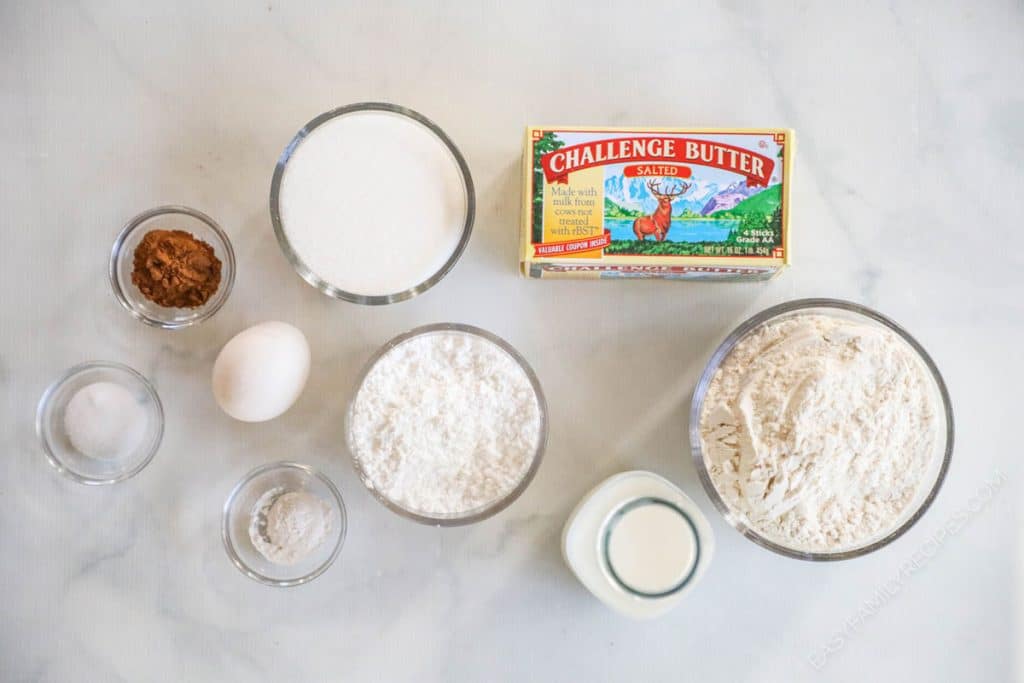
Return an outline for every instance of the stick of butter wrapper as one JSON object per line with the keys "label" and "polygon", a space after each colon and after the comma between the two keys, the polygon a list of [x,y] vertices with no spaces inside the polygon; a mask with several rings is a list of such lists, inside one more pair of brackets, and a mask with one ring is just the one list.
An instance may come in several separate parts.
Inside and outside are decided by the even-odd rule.
{"label": "stick of butter wrapper", "polygon": [[719,280],[768,280],[790,264],[790,182],[795,139],[793,130],[781,128],[744,129],[601,128],[528,126],[523,161],[523,204],[519,269],[526,277],[606,279],[645,278]]}

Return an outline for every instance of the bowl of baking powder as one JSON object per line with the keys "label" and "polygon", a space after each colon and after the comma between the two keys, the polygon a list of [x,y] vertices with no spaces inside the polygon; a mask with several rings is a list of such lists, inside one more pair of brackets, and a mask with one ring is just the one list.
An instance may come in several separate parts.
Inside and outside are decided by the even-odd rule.
{"label": "bowl of baking powder", "polygon": [[444,526],[464,525],[486,519],[507,507],[525,491],[540,465],[547,440],[548,426],[546,404],[539,380],[523,357],[504,340],[482,329],[462,324],[444,323],[417,328],[390,340],[372,357],[363,372],[347,414],[346,435],[357,473],[370,492],[391,511],[424,524]]}
{"label": "bowl of baking powder", "polygon": [[690,415],[690,437],[693,459],[708,496],[730,524],[757,544],[788,557],[814,561],[856,558],[888,545],[914,525],[934,500],[949,468],[953,445],[953,415],[947,388],[933,360],[910,334],[886,316],[854,303],[830,299],[804,299],[769,308],[741,324],[715,351],[694,391]]}

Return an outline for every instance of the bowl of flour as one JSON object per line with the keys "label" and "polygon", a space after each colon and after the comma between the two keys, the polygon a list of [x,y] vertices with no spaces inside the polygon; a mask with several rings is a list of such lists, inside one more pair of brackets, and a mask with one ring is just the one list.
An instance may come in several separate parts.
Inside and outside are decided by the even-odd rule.
{"label": "bowl of flour", "polygon": [[347,415],[346,434],[355,469],[370,492],[389,509],[417,522],[443,526],[463,525],[486,519],[507,507],[528,487],[540,465],[547,439],[546,404],[539,381],[525,359],[505,341],[487,331],[467,325],[444,323],[418,328],[391,340],[372,357],[362,374]]}
{"label": "bowl of flour", "polygon": [[933,360],[913,337],[890,319],[858,304],[830,299],[805,299],[771,307],[743,323],[716,349],[694,392],[690,416],[691,451],[706,493],[730,524],[757,544],[789,557],[813,561],[848,559],[879,549],[902,535],[923,515],[935,497],[949,467],[953,443],[953,417],[947,389]]}

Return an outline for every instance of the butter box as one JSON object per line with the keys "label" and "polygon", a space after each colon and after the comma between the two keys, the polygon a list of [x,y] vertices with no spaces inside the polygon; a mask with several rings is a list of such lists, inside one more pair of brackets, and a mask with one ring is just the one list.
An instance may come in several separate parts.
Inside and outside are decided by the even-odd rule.
{"label": "butter box", "polygon": [[788,129],[712,129],[541,127],[527,127],[523,164],[523,201],[520,259],[522,275],[537,278],[647,278],[725,280],[769,279],[790,264],[790,182],[795,133]]}

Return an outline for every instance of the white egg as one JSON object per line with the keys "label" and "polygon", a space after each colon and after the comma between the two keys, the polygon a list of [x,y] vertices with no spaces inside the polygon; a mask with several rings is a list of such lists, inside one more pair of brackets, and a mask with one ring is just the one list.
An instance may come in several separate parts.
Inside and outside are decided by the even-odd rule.
{"label": "white egg", "polygon": [[247,328],[228,341],[220,352],[214,364],[212,376],[213,393],[218,404],[230,417],[247,422],[259,422],[273,419],[288,410],[301,394],[307,381],[310,367],[310,349],[304,334],[297,328],[284,322],[268,321]]}

